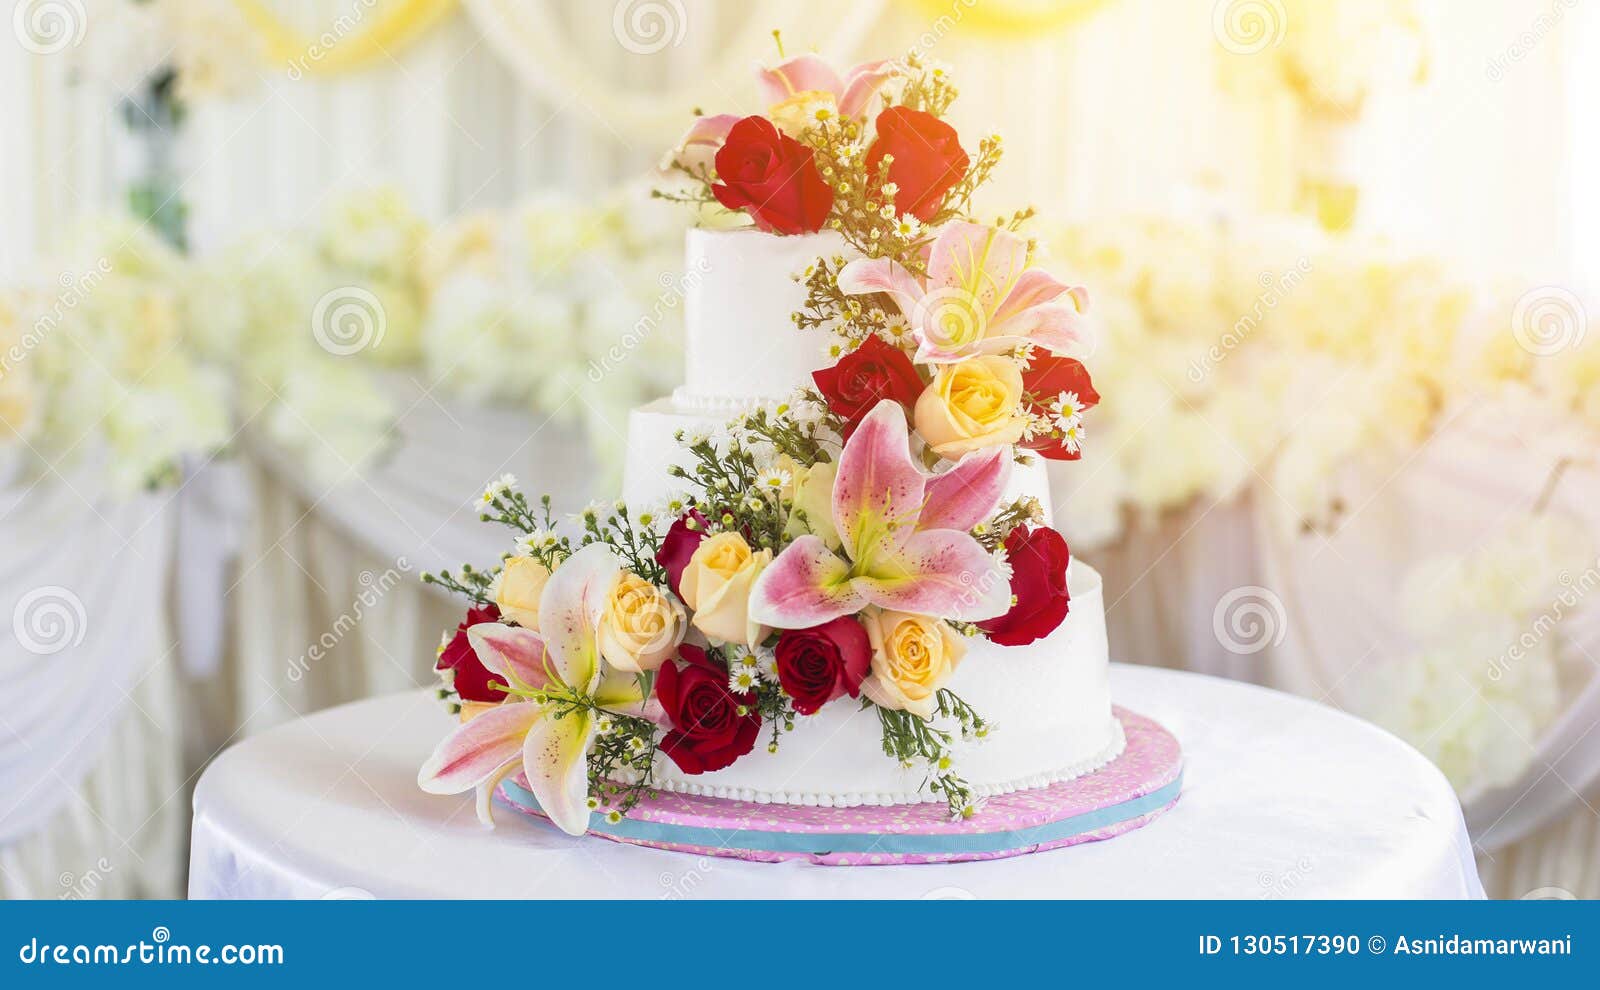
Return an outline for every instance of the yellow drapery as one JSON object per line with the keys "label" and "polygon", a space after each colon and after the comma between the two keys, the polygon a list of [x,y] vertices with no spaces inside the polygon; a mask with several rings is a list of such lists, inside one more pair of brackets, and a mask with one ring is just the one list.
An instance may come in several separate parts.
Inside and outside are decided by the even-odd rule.
{"label": "yellow drapery", "polygon": [[938,25],[998,38],[1022,40],[1073,26],[1097,12],[1108,4],[1109,0],[902,0]]}
{"label": "yellow drapery", "polygon": [[378,59],[392,55],[427,32],[458,6],[458,0],[396,0],[377,13],[368,2],[342,14],[318,34],[308,34],[286,24],[265,0],[233,0],[237,8],[259,36],[267,58],[305,75],[334,75],[364,68]]}

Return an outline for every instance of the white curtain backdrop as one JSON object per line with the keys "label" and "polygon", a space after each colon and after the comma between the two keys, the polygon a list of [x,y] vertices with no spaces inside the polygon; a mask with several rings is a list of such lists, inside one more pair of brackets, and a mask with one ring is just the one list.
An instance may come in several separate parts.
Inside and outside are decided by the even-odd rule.
{"label": "white curtain backdrop", "polygon": [[181,727],[175,690],[175,648],[166,622],[173,514],[170,493],[120,500],[103,497],[104,479],[91,459],[74,471],[0,489],[0,601],[5,631],[0,640],[0,694],[11,700],[0,715],[0,896],[173,895],[179,878],[176,857],[186,822]]}

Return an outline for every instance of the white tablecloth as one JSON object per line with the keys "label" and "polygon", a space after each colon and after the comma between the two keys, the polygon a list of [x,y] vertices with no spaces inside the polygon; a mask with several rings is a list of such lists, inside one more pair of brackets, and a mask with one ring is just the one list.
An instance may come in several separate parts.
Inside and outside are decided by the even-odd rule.
{"label": "white tablecloth", "polygon": [[1179,737],[1186,751],[1185,789],[1176,807],[1143,829],[1103,842],[987,863],[858,868],[755,864],[571,838],[502,808],[492,831],[476,823],[470,799],[427,796],[415,788],[415,770],[450,722],[427,692],[412,692],[346,705],[261,734],[226,751],[208,770],[196,790],[189,893],[196,898],[432,897],[1078,897],[1347,897],[1456,898],[1482,895],[1460,809],[1450,787],[1433,766],[1391,736],[1337,711],[1265,689],[1191,674],[1118,665],[1112,675],[1116,701],[1158,719]]}

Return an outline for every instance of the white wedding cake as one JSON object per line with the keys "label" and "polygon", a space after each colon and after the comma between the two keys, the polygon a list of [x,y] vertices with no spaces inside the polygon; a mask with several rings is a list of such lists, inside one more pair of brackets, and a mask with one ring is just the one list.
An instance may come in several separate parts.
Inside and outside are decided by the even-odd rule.
{"label": "white wedding cake", "polygon": [[[686,327],[686,382],[674,395],[635,410],[631,415],[623,498],[632,506],[662,506],[679,493],[667,468],[687,455],[675,438],[678,433],[715,435],[736,414],[783,401],[798,387],[812,385],[811,373],[830,364],[817,333],[797,330],[791,317],[804,303],[805,289],[794,277],[819,257],[851,254],[833,233],[780,237],[749,229],[716,231],[696,228],[687,234]],[[963,775],[979,797],[1044,786],[1090,773],[1118,756],[1125,745],[1121,727],[1112,714],[1101,577],[1074,559],[1069,570],[1070,612],[1053,634],[1025,646],[1005,647],[976,637],[948,685],[996,727],[985,739],[971,741],[959,757]],[[925,787],[926,768],[904,768],[881,755],[879,719],[874,709],[839,702],[799,721],[775,754],[759,751],[719,771],[686,775],[670,760],[658,760],[655,785],[664,790],[769,803],[839,806],[902,804],[945,800]],[[1043,465],[1035,458],[1011,473],[1011,495],[1030,495],[1041,503],[1047,525],[1051,505]]]}

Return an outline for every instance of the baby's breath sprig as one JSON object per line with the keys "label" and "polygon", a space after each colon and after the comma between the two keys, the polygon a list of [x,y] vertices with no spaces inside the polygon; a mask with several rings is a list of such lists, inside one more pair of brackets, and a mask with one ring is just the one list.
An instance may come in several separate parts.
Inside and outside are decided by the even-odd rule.
{"label": "baby's breath sprig", "polygon": [[758,547],[780,552],[784,546],[784,530],[787,524],[789,500],[769,497],[759,483],[765,466],[742,436],[745,427],[737,424],[720,447],[705,437],[679,438],[692,459],[690,466],[674,465],[668,472],[700,491],[691,498],[693,506],[705,516],[713,532],[738,531]]}
{"label": "baby's breath sprig", "polygon": [[[927,772],[925,783],[930,792],[943,796],[952,817],[970,817],[978,806],[970,784],[955,772],[953,754],[954,736],[951,732],[908,712],[875,706],[877,710],[882,730],[882,747],[885,754],[909,769],[923,764]],[[957,719],[963,737],[986,733],[987,726],[967,704],[945,688],[938,692],[939,715]]]}
{"label": "baby's breath sprig", "polygon": [[647,581],[658,586],[667,586],[668,580],[666,570],[656,562],[655,557],[661,546],[662,536],[654,528],[654,519],[647,512],[635,519],[624,501],[616,501],[602,520],[599,508],[592,507],[585,509],[579,517],[584,529],[581,545],[603,543],[612,549],[632,572]]}
{"label": "baby's breath sprig", "polygon": [[1043,508],[1034,497],[1024,496],[999,508],[993,517],[983,523],[973,531],[974,537],[991,553],[1002,546],[1013,530],[1024,525],[1043,522]]}
{"label": "baby's breath sprig", "polygon": [[495,572],[486,572],[475,569],[471,564],[463,564],[458,577],[448,569],[436,573],[424,572],[420,579],[426,584],[436,585],[470,600],[479,605],[488,605],[492,600],[489,590],[494,580]]}
{"label": "baby's breath sprig", "polygon": [[904,81],[899,97],[899,104],[910,109],[923,111],[942,118],[960,93],[941,64],[931,64],[912,51],[901,62],[901,71]]}
{"label": "baby's breath sprig", "polygon": [[591,806],[604,809],[614,822],[627,814],[641,800],[651,793],[652,772],[657,750],[656,726],[647,719],[599,710],[590,714],[598,722],[594,747],[587,760]]}

